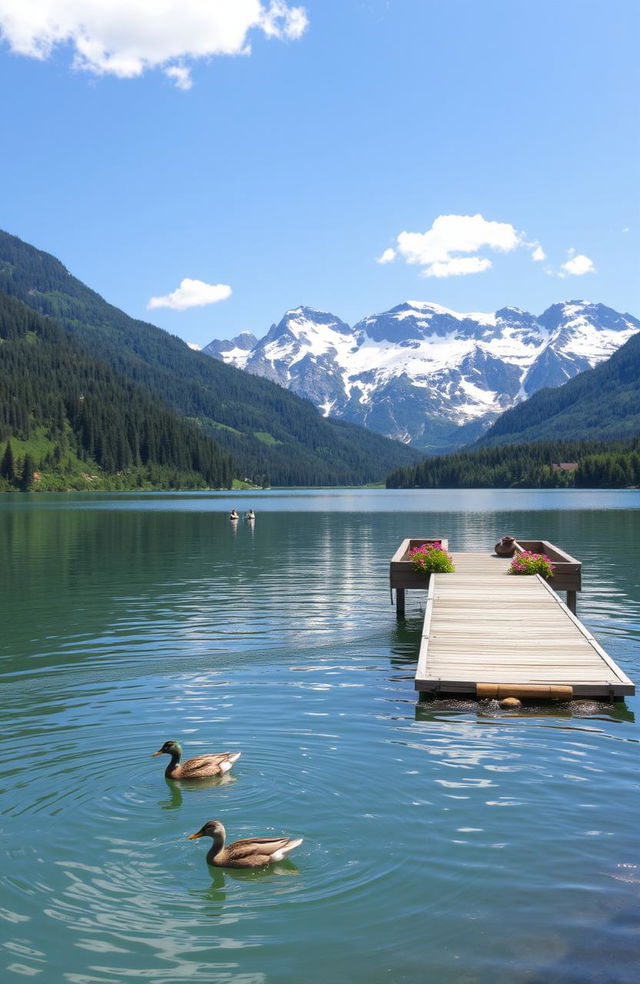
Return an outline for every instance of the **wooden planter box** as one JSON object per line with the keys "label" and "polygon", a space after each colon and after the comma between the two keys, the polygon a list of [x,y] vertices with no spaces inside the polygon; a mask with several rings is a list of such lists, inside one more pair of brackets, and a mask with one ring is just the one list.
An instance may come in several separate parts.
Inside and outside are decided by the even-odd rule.
{"label": "wooden planter box", "polygon": [[553,590],[581,591],[581,562],[576,559],[561,549],[547,541],[541,540],[517,540],[516,545],[516,553],[527,551],[544,554],[551,560],[554,566],[554,575],[545,581]]}
{"label": "wooden planter box", "polygon": [[390,562],[390,588],[395,589],[413,589],[428,588],[430,575],[419,572],[413,569],[409,555],[410,550],[425,543],[432,544],[437,542],[441,543],[444,550],[448,551],[448,540],[438,537],[423,537],[417,538],[405,539],[396,552]]}

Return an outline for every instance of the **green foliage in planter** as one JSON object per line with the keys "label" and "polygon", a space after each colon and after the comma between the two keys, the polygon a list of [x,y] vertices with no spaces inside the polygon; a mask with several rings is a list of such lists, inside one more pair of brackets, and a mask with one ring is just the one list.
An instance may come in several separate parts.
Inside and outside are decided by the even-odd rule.
{"label": "green foliage in planter", "polygon": [[532,575],[539,574],[547,579],[552,576],[554,572],[554,568],[550,559],[545,555],[535,553],[531,551],[523,551],[515,555],[511,563],[508,573],[516,575]]}
{"label": "green foliage in planter", "polygon": [[456,571],[451,557],[442,547],[441,543],[437,541],[436,542],[422,544],[412,549],[409,553],[413,569],[421,573],[427,574],[436,573],[448,573]]}

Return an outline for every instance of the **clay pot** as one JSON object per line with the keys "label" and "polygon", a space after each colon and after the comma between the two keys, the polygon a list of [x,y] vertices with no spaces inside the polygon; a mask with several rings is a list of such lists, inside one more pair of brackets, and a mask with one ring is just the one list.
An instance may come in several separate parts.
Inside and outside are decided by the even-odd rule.
{"label": "clay pot", "polygon": [[498,557],[512,557],[515,552],[515,537],[505,534],[495,546],[495,552]]}

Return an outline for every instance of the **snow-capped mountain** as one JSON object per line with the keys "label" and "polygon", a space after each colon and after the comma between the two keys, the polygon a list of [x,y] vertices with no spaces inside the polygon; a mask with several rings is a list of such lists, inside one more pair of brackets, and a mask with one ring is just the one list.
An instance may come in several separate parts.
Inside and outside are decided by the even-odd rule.
{"label": "snow-capped mountain", "polygon": [[331,314],[302,306],[290,311],[257,342],[248,332],[228,342],[213,342],[202,351],[252,373],[268,378],[317,404],[325,415],[340,417],[425,449],[437,449],[471,442],[502,412],[544,386],[557,386],[607,358],[640,328],[640,320],[586,300],[556,303],[538,317],[510,306],[491,314],[459,313],[429,302],[409,301],[381,314],[369,316],[352,327]]}

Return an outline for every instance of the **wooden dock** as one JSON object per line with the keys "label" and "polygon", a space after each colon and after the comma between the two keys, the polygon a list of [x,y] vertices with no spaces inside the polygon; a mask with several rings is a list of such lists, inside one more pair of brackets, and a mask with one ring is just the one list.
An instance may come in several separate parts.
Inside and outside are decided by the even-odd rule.
{"label": "wooden dock", "polygon": [[463,695],[481,697],[565,698],[584,697],[618,699],[635,693],[634,684],[621,670],[544,579],[539,576],[508,576],[510,560],[487,553],[460,552],[453,555],[456,573],[431,575],[415,684],[421,695]]}

